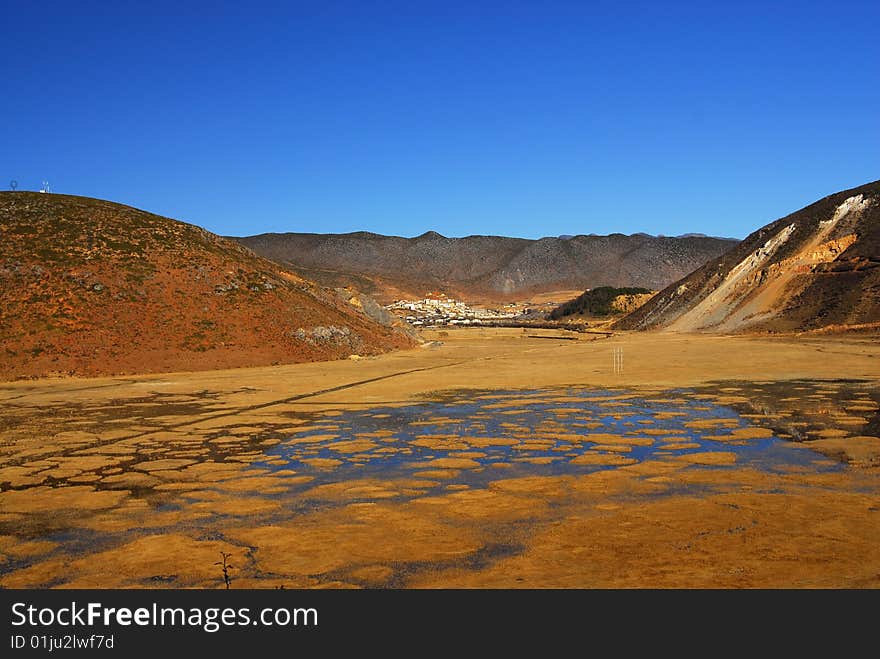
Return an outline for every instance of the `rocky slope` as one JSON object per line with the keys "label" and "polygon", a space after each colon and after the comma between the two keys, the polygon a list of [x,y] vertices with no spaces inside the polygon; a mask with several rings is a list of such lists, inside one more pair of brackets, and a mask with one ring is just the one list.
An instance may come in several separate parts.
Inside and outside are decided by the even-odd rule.
{"label": "rocky slope", "polygon": [[74,196],[8,191],[0,197],[0,379],[57,374],[97,375],[119,373],[206,369],[342,358],[354,353],[369,354],[412,345],[412,339],[397,330],[377,323],[333,292],[325,290],[238,245],[194,226],[110,202]]}
{"label": "rocky slope", "polygon": [[581,290],[603,286],[627,287],[636,286],[658,290],[734,246],[736,241],[695,236],[677,238],[636,235],[578,236],[532,240],[492,236],[447,238],[432,231],[412,239],[359,232],[347,234],[319,234],[297,233],[269,234],[233,239],[262,255],[294,268],[301,274],[329,286],[353,286],[386,301],[400,297],[419,298],[432,289],[468,299],[523,299],[532,293],[563,290]]}
{"label": "rocky slope", "polygon": [[752,234],[732,250],[671,285],[646,304],[615,324],[620,329],[666,328],[678,331],[740,332],[745,331],[776,332],[869,327],[880,322],[880,181],[828,196],[803,209],[767,225]]}

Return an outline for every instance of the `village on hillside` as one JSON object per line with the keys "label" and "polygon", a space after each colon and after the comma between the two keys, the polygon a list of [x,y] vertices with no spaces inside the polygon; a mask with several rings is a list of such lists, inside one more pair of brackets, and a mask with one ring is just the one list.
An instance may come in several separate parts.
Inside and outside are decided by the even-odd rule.
{"label": "village on hillside", "polygon": [[521,318],[531,313],[531,309],[523,304],[511,303],[505,304],[502,309],[489,309],[470,306],[462,301],[456,300],[440,292],[429,292],[423,299],[414,301],[398,300],[384,308],[406,321],[410,325],[416,327],[431,327],[451,325],[478,325],[489,322],[506,321]]}

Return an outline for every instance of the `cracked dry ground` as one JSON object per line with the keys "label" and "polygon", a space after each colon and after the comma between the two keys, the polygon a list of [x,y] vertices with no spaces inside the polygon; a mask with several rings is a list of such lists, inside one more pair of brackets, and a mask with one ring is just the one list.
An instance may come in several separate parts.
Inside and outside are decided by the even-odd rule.
{"label": "cracked dry ground", "polygon": [[[880,371],[876,338],[768,339],[673,335],[622,335],[609,339],[537,340],[514,330],[462,330],[443,337],[443,344],[366,360],[123,378],[26,381],[0,384],[0,587],[223,587],[217,561],[221,551],[231,553],[233,587],[875,587],[880,585]],[[627,370],[613,374],[611,348],[624,349]]]}

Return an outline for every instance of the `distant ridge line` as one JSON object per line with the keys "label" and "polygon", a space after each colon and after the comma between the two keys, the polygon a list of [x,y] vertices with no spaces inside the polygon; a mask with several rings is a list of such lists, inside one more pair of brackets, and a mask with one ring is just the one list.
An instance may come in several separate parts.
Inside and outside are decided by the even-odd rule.
{"label": "distant ridge line", "polygon": [[432,289],[452,295],[496,300],[513,299],[547,291],[582,290],[599,286],[638,287],[659,290],[738,244],[737,240],[703,236],[661,237],[642,234],[577,235],[534,239],[499,236],[474,235],[462,237],[446,237],[433,230],[410,238],[361,231],[341,234],[299,233],[269,233],[232,239],[264,257],[274,260],[326,286],[351,286],[382,299],[418,296]]}

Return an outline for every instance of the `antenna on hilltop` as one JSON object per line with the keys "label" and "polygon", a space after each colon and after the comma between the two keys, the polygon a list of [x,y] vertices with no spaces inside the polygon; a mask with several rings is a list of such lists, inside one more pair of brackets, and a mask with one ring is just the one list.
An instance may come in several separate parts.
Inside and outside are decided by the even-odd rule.
{"label": "antenna on hilltop", "polygon": [[43,187],[41,188],[39,192],[42,193],[48,193],[50,192],[49,183],[48,181],[43,181],[42,183]]}
{"label": "antenna on hilltop", "polygon": [[10,188],[13,192],[17,190],[18,184],[17,180],[14,179],[9,182]]}

